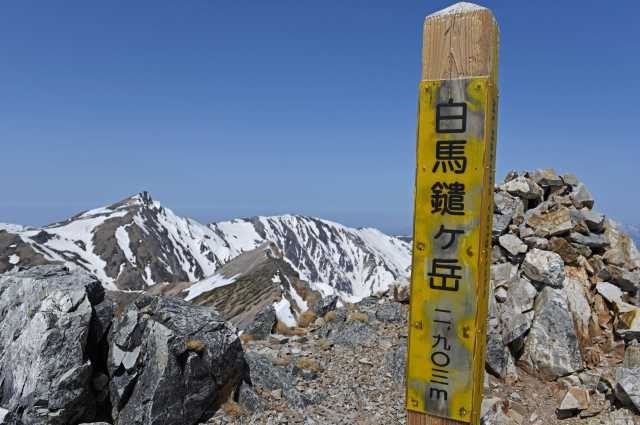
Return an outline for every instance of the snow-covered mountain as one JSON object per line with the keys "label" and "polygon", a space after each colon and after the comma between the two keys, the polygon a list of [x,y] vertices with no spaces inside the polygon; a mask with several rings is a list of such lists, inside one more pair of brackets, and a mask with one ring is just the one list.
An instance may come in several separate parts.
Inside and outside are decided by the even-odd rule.
{"label": "snow-covered mountain", "polygon": [[0,228],[0,272],[16,267],[56,261],[84,268],[97,276],[105,286],[114,289],[142,289],[164,282],[197,282],[214,275],[223,265],[244,252],[255,249],[271,240],[282,251],[284,260],[313,288],[325,295],[337,293],[347,300],[358,300],[376,291],[387,288],[391,283],[408,275],[410,264],[410,244],[372,228],[358,229],[350,228],[328,221],[310,217],[290,215],[233,220],[205,225],[191,219],[180,217],[151,198],[148,193],[143,192],[112,205],[87,211],[62,222],[36,229],[4,224]]}

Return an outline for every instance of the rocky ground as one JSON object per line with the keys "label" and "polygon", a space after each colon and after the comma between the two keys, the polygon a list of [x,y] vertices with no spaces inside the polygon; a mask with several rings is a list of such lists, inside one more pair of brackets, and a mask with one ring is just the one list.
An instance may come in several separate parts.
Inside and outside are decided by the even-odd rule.
{"label": "rocky ground", "polygon": [[[230,401],[206,424],[355,424],[372,425],[405,423],[404,384],[408,306],[387,297],[366,300],[363,304],[337,310],[318,320],[300,335],[292,336],[273,335],[264,341],[244,341],[245,355],[249,362],[253,387],[243,386],[235,401]],[[508,382],[487,373],[485,382],[484,423],[497,425],[526,424],[548,425],[555,424],[639,424],[640,418],[633,412],[633,405],[625,409],[613,394],[615,367],[597,378],[587,372],[553,382],[544,381],[517,367],[518,380]],[[572,410],[565,413],[561,410],[570,388],[587,388],[588,408],[583,411]]]}

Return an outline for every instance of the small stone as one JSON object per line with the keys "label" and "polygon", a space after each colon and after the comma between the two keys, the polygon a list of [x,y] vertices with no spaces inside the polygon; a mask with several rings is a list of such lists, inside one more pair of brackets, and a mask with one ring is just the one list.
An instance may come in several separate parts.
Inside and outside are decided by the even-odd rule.
{"label": "small stone", "polygon": [[579,255],[576,249],[568,242],[564,238],[556,237],[552,237],[549,241],[549,250],[559,254],[563,261],[567,264],[574,264],[577,262]]}
{"label": "small stone", "polygon": [[500,189],[518,197],[529,200],[541,200],[543,196],[543,189],[531,180],[523,176],[520,176],[503,184]]}
{"label": "small stone", "polygon": [[605,227],[605,216],[597,212],[587,209],[581,209],[580,212],[589,230],[593,232],[599,233],[603,231]]}
{"label": "small stone", "polygon": [[640,338],[640,307],[625,303],[618,306],[618,313],[616,325],[616,332],[624,338],[630,340]]}
{"label": "small stone", "polygon": [[566,173],[562,175],[562,179],[565,184],[568,185],[572,186],[576,186],[580,183],[578,179],[574,174],[570,173]]}
{"label": "small stone", "polygon": [[402,315],[401,308],[400,304],[388,302],[383,304],[376,310],[375,315],[376,319],[385,322],[397,322],[402,319]]}
{"label": "small stone", "polygon": [[490,269],[490,277],[493,283],[493,287],[504,286],[508,286],[508,284],[513,278],[517,276],[518,268],[517,266],[510,263],[493,264]]}
{"label": "small stone", "polygon": [[618,286],[623,290],[628,292],[635,293],[640,289],[640,270],[630,271],[626,269],[611,265],[606,268],[610,276],[609,280],[613,283]]}
{"label": "small stone", "polygon": [[513,256],[526,253],[527,249],[528,249],[526,244],[516,236],[512,234],[507,234],[499,237],[499,242],[502,247]]}
{"label": "small stone", "polygon": [[539,250],[534,248],[526,254],[525,258],[522,264],[522,270],[528,278],[535,282],[547,285],[556,288],[562,287],[564,280],[564,263],[561,257],[557,253]]}
{"label": "small stone", "polygon": [[569,239],[573,242],[595,249],[601,249],[606,247],[609,245],[609,241],[607,239],[604,235],[594,234],[585,235],[575,232],[569,234]]}
{"label": "small stone", "polygon": [[507,299],[507,291],[503,286],[499,286],[501,287],[496,288],[495,295],[496,301],[497,301],[501,303],[505,302]]}
{"label": "small stone", "polygon": [[492,233],[494,237],[504,234],[507,230],[511,222],[511,217],[506,215],[498,214],[493,214]]}
{"label": "small stone", "polygon": [[625,267],[627,260],[624,253],[621,249],[617,248],[607,249],[602,258],[608,264],[615,265],[621,267]]}
{"label": "small stone", "polygon": [[532,178],[537,184],[543,187],[556,187],[565,185],[562,178],[557,175],[553,169],[539,169],[533,172]]}
{"label": "small stone", "polygon": [[393,299],[397,302],[404,304],[408,304],[410,299],[410,286],[408,281],[405,281],[398,284],[394,285],[393,290]]}
{"label": "small stone", "polygon": [[565,395],[559,407],[558,412],[559,415],[574,415],[579,411],[586,410],[589,406],[589,392],[583,388],[574,386],[570,388]]}
{"label": "small stone", "polygon": [[542,237],[532,236],[524,239],[524,241],[530,249],[531,248],[535,248],[543,250],[549,250],[549,240]]}
{"label": "small stone", "polygon": [[506,262],[507,260],[502,248],[498,245],[493,245],[492,250],[492,264],[497,264]]}
{"label": "small stone", "polygon": [[640,368],[640,342],[633,340],[629,344],[626,348],[623,362],[623,366],[627,368]]}
{"label": "small stone", "polygon": [[623,294],[622,290],[618,287],[608,282],[601,282],[596,284],[596,291],[606,300],[610,303],[614,305],[619,305],[623,302],[622,298]]}
{"label": "small stone", "polygon": [[586,187],[583,183],[578,183],[571,194],[571,198],[575,207],[579,209],[585,207],[590,209],[594,206],[594,201],[593,197]]}

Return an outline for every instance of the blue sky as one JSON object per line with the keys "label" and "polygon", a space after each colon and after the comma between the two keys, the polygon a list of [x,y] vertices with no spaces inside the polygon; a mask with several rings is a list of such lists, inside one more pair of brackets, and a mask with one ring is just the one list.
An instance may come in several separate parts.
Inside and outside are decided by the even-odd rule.
{"label": "blue sky", "polygon": [[[320,216],[356,226],[376,226],[393,233],[408,233],[411,226],[417,87],[420,74],[421,27],[424,16],[451,3],[440,1],[181,1],[40,2],[24,1],[4,2],[0,19],[0,163],[0,221],[39,225],[61,219],[79,211],[113,202],[143,189],[180,214],[206,221],[261,214],[298,213]],[[482,2],[494,11],[501,26],[498,179],[508,170],[547,167],[576,173],[596,196],[598,209],[623,222],[640,223],[640,193],[637,176],[640,151],[637,135],[640,63],[639,2],[511,1]]]}

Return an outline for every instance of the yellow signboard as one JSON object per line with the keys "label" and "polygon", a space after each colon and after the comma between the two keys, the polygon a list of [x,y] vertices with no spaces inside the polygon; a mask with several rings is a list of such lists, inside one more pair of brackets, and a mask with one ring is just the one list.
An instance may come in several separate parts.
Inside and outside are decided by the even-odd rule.
{"label": "yellow signboard", "polygon": [[452,80],[422,81],[420,88],[418,125],[417,158],[409,341],[407,375],[407,410],[465,422],[474,422],[479,415],[483,383],[487,298],[492,225],[497,103],[497,89],[489,77]]}

